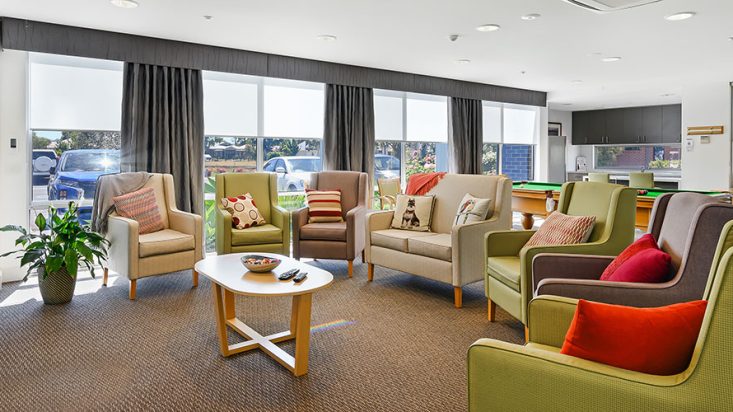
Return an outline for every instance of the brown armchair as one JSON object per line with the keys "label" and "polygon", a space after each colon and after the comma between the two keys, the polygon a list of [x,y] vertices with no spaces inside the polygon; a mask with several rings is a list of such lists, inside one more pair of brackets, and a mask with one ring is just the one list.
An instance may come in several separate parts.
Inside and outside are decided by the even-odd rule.
{"label": "brown armchair", "polygon": [[353,261],[355,257],[363,253],[365,245],[365,217],[367,209],[367,194],[369,177],[366,173],[345,171],[329,171],[312,174],[309,188],[321,190],[341,190],[342,222],[308,223],[308,206],[292,212],[293,230],[293,257],[297,259],[304,257],[328,259],[344,259],[348,261],[348,276],[353,277]]}
{"label": "brown armchair", "polygon": [[614,256],[584,256],[557,254],[540,254],[533,261],[533,276],[534,296],[545,295],[554,295],[636,307],[655,307],[702,298],[720,234],[726,222],[733,220],[733,205],[721,203],[707,195],[685,192],[661,195],[655,202],[648,230],[657,240],[661,249],[671,255],[674,274],[669,281],[662,283],[637,283],[604,281],[598,280]]}

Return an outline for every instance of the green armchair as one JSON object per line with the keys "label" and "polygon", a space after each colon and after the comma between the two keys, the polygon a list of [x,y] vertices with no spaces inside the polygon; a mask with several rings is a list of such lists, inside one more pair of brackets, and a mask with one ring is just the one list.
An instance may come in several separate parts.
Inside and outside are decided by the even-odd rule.
{"label": "green armchair", "polygon": [[583,216],[596,216],[596,222],[590,237],[587,243],[568,245],[546,246],[527,248],[523,247],[535,231],[498,231],[490,232],[485,235],[485,256],[486,268],[485,290],[488,301],[488,320],[493,321],[497,304],[527,326],[527,307],[533,295],[532,262],[535,256],[541,253],[555,253],[597,255],[617,255],[634,240],[636,203],[636,190],[614,184],[591,182],[567,182],[562,187],[557,210],[568,215]]}
{"label": "green armchair", "polygon": [[709,303],[690,365],[680,375],[660,376],[631,371],[565,355],[559,352],[574,314],[577,300],[546,295],[535,298],[529,306],[529,343],[524,346],[488,339],[480,339],[471,346],[468,352],[469,411],[476,411],[597,411],[639,411],[646,410],[669,411],[729,411],[733,403],[733,392],[730,387],[730,377],[733,373],[733,352],[729,348],[733,337],[733,235],[733,220],[725,225],[718,244],[704,297]]}
{"label": "green armchair", "polygon": [[[290,256],[290,213],[278,205],[277,175],[273,173],[225,173],[216,175],[216,248],[217,254],[223,254],[247,252],[265,252],[281,254],[286,256]],[[255,226],[245,229],[237,229],[232,227],[232,215],[222,207],[220,200],[226,196],[235,197],[249,192],[255,200],[258,209],[265,220],[267,224]]]}

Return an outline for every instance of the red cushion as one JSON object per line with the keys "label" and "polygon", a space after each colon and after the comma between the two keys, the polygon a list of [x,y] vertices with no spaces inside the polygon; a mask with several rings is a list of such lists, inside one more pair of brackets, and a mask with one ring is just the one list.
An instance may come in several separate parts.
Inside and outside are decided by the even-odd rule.
{"label": "red cushion", "polygon": [[626,249],[613,260],[601,275],[600,280],[606,280],[625,262],[637,253],[643,250],[651,248],[658,249],[658,246],[654,237],[650,234],[645,234],[626,248]]}
{"label": "red cushion", "polygon": [[566,336],[561,353],[626,369],[656,375],[670,375],[680,373],[688,367],[701,327],[707,302],[702,300],[676,304],[657,308],[636,308],[579,300],[574,317]]}
{"label": "red cushion", "polygon": [[626,282],[655,283],[664,282],[669,278],[671,259],[670,255],[660,250],[650,248],[641,251],[626,261],[609,277],[605,280],[611,281]]}

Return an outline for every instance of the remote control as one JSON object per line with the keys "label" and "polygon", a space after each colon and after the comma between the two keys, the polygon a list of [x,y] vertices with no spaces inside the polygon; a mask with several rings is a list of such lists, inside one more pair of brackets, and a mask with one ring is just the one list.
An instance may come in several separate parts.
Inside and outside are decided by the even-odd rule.
{"label": "remote control", "polygon": [[288,280],[290,279],[297,274],[300,270],[296,268],[297,269],[292,269],[285,272],[279,275],[278,278],[280,280]]}
{"label": "remote control", "polygon": [[298,275],[293,278],[293,282],[298,283],[299,283],[305,279],[307,275],[307,272],[300,272]]}

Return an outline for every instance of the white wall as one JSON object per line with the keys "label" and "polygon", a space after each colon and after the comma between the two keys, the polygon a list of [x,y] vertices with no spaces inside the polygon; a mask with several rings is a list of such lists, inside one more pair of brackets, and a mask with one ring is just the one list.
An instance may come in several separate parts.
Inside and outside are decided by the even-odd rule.
{"label": "white wall", "polygon": [[[679,188],[704,190],[717,189],[729,189],[731,185],[731,88],[729,83],[724,82],[694,85],[685,89],[682,98],[683,135],[682,160],[682,180]],[[719,135],[710,135],[710,144],[701,144],[701,136],[686,136],[687,126],[711,126],[723,125],[725,134]],[[692,151],[688,151],[684,144],[688,138],[693,140],[694,147]]]}
{"label": "white wall", "polygon": [[[0,53],[0,185],[3,195],[0,204],[0,226],[10,224],[27,225],[27,210],[28,202],[29,180],[27,122],[26,80],[28,56],[26,52],[6,50]],[[0,269],[3,273],[2,283],[22,279],[24,272],[14,258],[2,258],[0,262]],[[10,251],[14,246],[15,234],[0,233],[0,252]],[[17,148],[10,148],[11,137],[17,139]]]}

